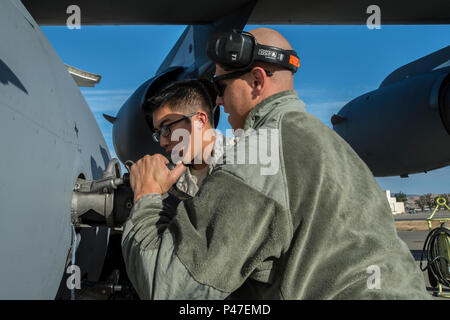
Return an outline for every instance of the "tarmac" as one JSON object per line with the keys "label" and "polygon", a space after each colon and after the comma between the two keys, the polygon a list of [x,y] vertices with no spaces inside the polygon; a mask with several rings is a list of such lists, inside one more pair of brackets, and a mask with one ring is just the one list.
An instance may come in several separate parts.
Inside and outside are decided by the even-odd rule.
{"label": "tarmac", "polygon": [[[423,212],[412,214],[398,214],[394,216],[395,221],[405,221],[422,220],[426,220],[432,213],[432,211],[425,211],[427,212]],[[446,210],[440,210],[436,212],[436,214],[432,217],[435,218],[450,218],[450,211]]]}

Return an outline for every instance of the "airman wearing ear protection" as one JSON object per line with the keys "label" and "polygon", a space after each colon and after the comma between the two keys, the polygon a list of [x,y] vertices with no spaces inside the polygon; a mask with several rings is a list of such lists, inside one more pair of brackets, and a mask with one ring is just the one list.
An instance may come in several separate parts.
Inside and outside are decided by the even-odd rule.
{"label": "airman wearing ear protection", "polygon": [[407,246],[397,235],[389,203],[367,166],[341,137],[305,110],[305,106],[293,89],[293,76],[299,65],[298,57],[284,37],[273,29],[259,28],[248,33],[232,32],[217,35],[210,40],[207,53],[216,64],[216,76],[213,80],[218,90],[217,105],[223,105],[232,129],[245,129],[232,149],[236,154],[243,150],[246,159],[259,147],[244,149],[255,137],[260,140],[268,130],[274,130],[277,143],[272,151],[280,160],[279,170],[270,175],[261,174],[264,163],[225,163],[216,166],[204,181],[195,197],[182,202],[173,212],[163,207],[161,196],[175,181],[182,168],[169,172],[160,157],[149,158],[149,168],[142,179],[144,191],[139,194],[123,233],[122,246],[128,274],[141,298],[155,299],[430,299],[424,279]]}

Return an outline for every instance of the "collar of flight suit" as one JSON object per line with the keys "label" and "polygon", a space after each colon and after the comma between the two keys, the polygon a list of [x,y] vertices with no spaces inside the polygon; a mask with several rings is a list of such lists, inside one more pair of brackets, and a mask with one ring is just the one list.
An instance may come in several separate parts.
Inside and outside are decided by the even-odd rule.
{"label": "collar of flight suit", "polygon": [[[196,181],[191,172],[190,167],[187,167],[171,190],[174,195],[181,199],[184,199],[186,195],[192,198],[199,191],[199,187]],[[208,175],[211,173],[215,165],[218,161],[223,155],[225,149],[231,146],[235,143],[236,139],[235,137],[230,138],[226,138],[223,134],[216,130],[216,134],[210,160],[210,164],[208,164]]]}
{"label": "collar of flight suit", "polygon": [[[261,119],[266,117],[268,113],[269,113],[274,109],[274,105],[278,104],[287,100],[294,99],[299,100],[298,96],[296,91],[292,90],[286,90],[281,92],[274,94],[264,99],[260,102],[252,109],[250,111],[248,115],[244,124],[244,131],[250,128],[257,128],[258,124]],[[303,105],[303,111],[304,109],[304,104],[302,101]]]}

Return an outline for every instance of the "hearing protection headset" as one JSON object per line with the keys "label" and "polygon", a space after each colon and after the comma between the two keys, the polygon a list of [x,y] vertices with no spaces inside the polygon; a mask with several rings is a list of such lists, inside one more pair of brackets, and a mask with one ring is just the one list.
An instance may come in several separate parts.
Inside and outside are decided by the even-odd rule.
{"label": "hearing protection headset", "polygon": [[244,70],[249,68],[257,61],[265,62],[281,66],[295,73],[299,67],[299,58],[297,54],[294,50],[286,50],[276,47],[258,44],[254,36],[250,33],[243,31],[238,31],[234,30],[231,32],[216,33],[210,38],[207,44],[207,54],[210,59],[224,67],[225,71],[236,70]]}

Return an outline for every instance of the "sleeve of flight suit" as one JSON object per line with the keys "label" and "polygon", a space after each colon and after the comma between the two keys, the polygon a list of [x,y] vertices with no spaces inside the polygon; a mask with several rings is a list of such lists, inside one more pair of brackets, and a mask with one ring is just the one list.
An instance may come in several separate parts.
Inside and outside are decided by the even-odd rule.
{"label": "sleeve of flight suit", "polygon": [[273,261],[280,257],[287,248],[292,234],[290,216],[283,206],[248,185],[241,179],[228,172],[219,169],[207,178],[196,196],[179,204],[175,217],[171,220],[162,205],[161,196],[153,194],[144,196],[137,201],[125,226],[122,241],[122,247],[128,275],[141,298],[148,299],[223,299],[240,287],[248,277],[264,282],[270,281],[271,273],[276,272]]}

